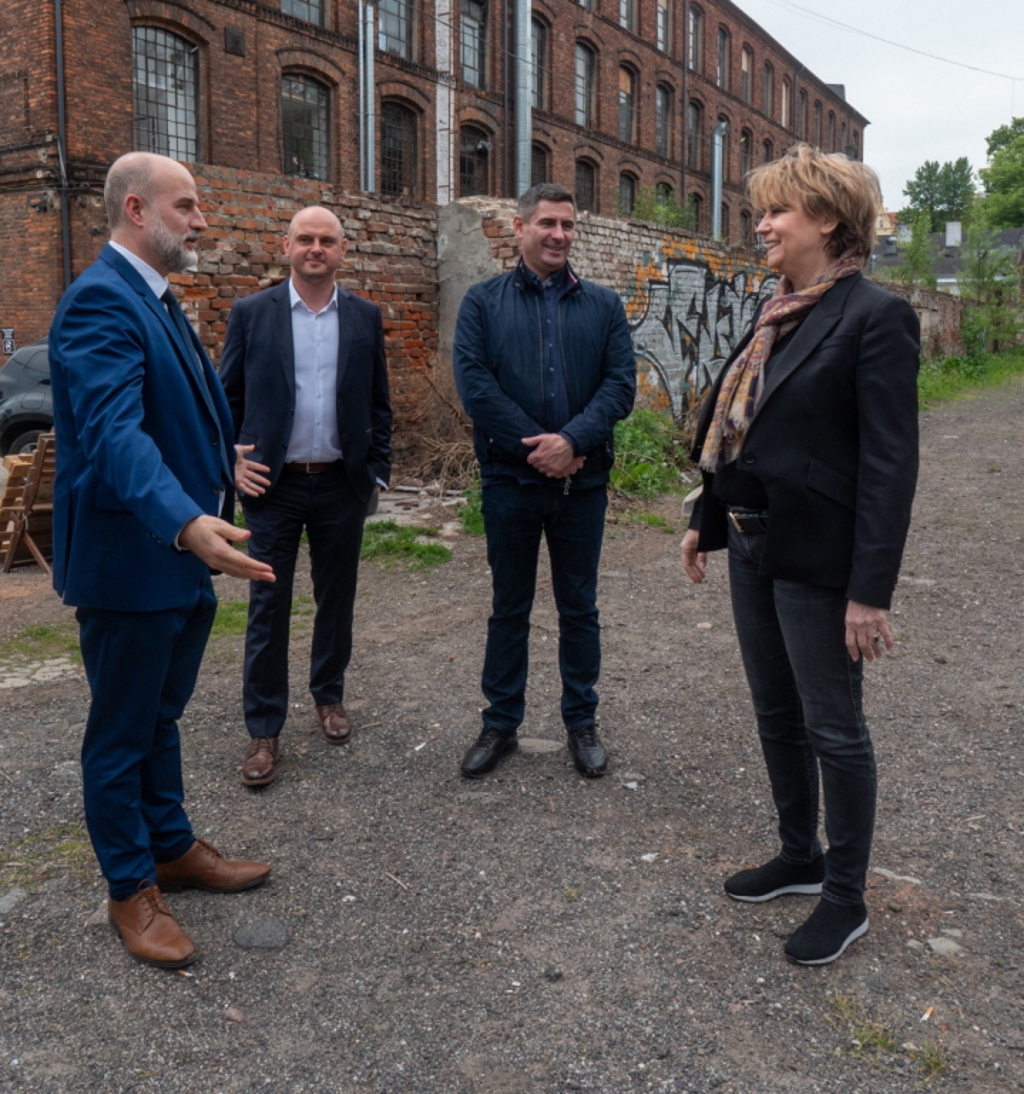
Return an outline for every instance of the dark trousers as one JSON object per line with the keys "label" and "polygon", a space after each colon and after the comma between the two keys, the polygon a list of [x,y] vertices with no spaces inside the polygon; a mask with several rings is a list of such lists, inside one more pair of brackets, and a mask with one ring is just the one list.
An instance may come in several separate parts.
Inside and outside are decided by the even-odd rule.
{"label": "dark trousers", "polygon": [[251,582],[244,668],[243,703],[246,726],[251,737],[278,736],[286,720],[289,688],[288,653],[295,565],[302,532],[307,531],[316,608],[310,668],[310,690],[317,706],[344,701],[344,674],[351,657],[353,613],[366,504],[352,490],[340,463],[318,475],[284,470],[257,507],[245,505],[246,524],[252,534],[248,542],[249,555],[274,567],[276,582]]}
{"label": "dark trousers", "polygon": [[598,699],[595,689],[600,669],[600,631],[596,598],[597,577],[608,497],[604,486],[565,493],[562,481],[550,480],[542,484],[521,484],[514,480],[501,480],[484,486],[482,506],[493,585],[493,597],[481,687],[489,704],[483,712],[483,725],[504,732],[514,731],[523,721],[528,670],[528,642],[541,536],[546,537],[551,565],[553,591],[559,616],[559,665],[563,688],[561,706],[563,722],[570,730],[594,724]]}
{"label": "dark trousers", "polygon": [[863,661],[852,662],[844,644],[847,599],[843,591],[772,579],[759,574],[765,535],[740,533],[729,528],[729,569],[734,619],[779,822],[783,860],[803,864],[818,858],[819,768],[825,807],[825,829],[828,839],[823,896],[841,905],[862,902],[874,828],[877,786],[874,753],[862,710]]}
{"label": "dark trousers", "polygon": [[126,612],[79,608],[80,642],[92,699],[82,747],[83,786],[86,823],[111,897],[119,901],[133,895],[142,879],[155,879],[154,861],[171,861],[188,851],[195,839],[185,810],[178,722],[192,694],[216,609],[216,599],[207,577],[192,603],[174,611]]}

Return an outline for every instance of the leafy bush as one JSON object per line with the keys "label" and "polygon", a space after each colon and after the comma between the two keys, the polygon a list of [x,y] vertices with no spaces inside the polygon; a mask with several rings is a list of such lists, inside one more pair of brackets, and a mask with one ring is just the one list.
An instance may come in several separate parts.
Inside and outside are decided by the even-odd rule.
{"label": "leafy bush", "polygon": [[611,484],[616,493],[647,499],[679,489],[682,483],[680,472],[686,460],[686,448],[679,430],[671,419],[647,409],[635,409],[630,415],[615,426],[614,440],[616,453],[616,461],[611,473]]}
{"label": "leafy bush", "polygon": [[1024,374],[1024,351],[1018,350],[1008,353],[939,357],[922,361],[918,382],[919,405],[923,408],[937,401],[952,398],[966,390],[996,385],[1016,375]]}

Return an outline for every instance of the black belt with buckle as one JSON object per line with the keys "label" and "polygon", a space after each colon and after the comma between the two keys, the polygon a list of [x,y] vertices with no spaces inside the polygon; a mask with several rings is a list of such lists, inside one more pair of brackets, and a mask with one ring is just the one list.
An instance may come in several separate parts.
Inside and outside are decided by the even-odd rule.
{"label": "black belt with buckle", "polygon": [[729,520],[738,532],[746,534],[757,533],[766,533],[768,529],[768,513],[764,511],[756,511],[737,509],[729,509],[728,514]]}
{"label": "black belt with buckle", "polygon": [[332,462],[287,463],[283,464],[283,469],[291,472],[295,472],[307,474],[320,474],[338,465],[342,461],[330,461]]}

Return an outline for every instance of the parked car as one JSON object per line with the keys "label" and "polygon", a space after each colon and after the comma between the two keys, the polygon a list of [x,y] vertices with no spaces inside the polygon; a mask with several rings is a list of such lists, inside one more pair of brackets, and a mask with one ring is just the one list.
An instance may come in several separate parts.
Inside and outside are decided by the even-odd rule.
{"label": "parked car", "polygon": [[0,456],[11,454],[27,454],[34,450],[39,435],[52,429],[53,421],[52,395],[50,385],[50,368],[47,343],[43,342],[18,349],[0,369]]}

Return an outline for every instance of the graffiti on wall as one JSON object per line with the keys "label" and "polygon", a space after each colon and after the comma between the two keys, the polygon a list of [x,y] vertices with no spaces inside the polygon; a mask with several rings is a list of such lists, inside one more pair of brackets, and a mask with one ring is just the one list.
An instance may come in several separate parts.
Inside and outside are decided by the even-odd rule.
{"label": "graffiti on wall", "polygon": [[677,419],[683,417],[717,375],[720,367],[749,327],[760,303],[774,291],[777,278],[762,266],[733,264],[718,253],[703,251],[689,242],[684,246],[670,236],[662,245],[660,260],[647,253],[637,264],[626,304],[638,366],[639,402],[652,408],[670,410]]}

